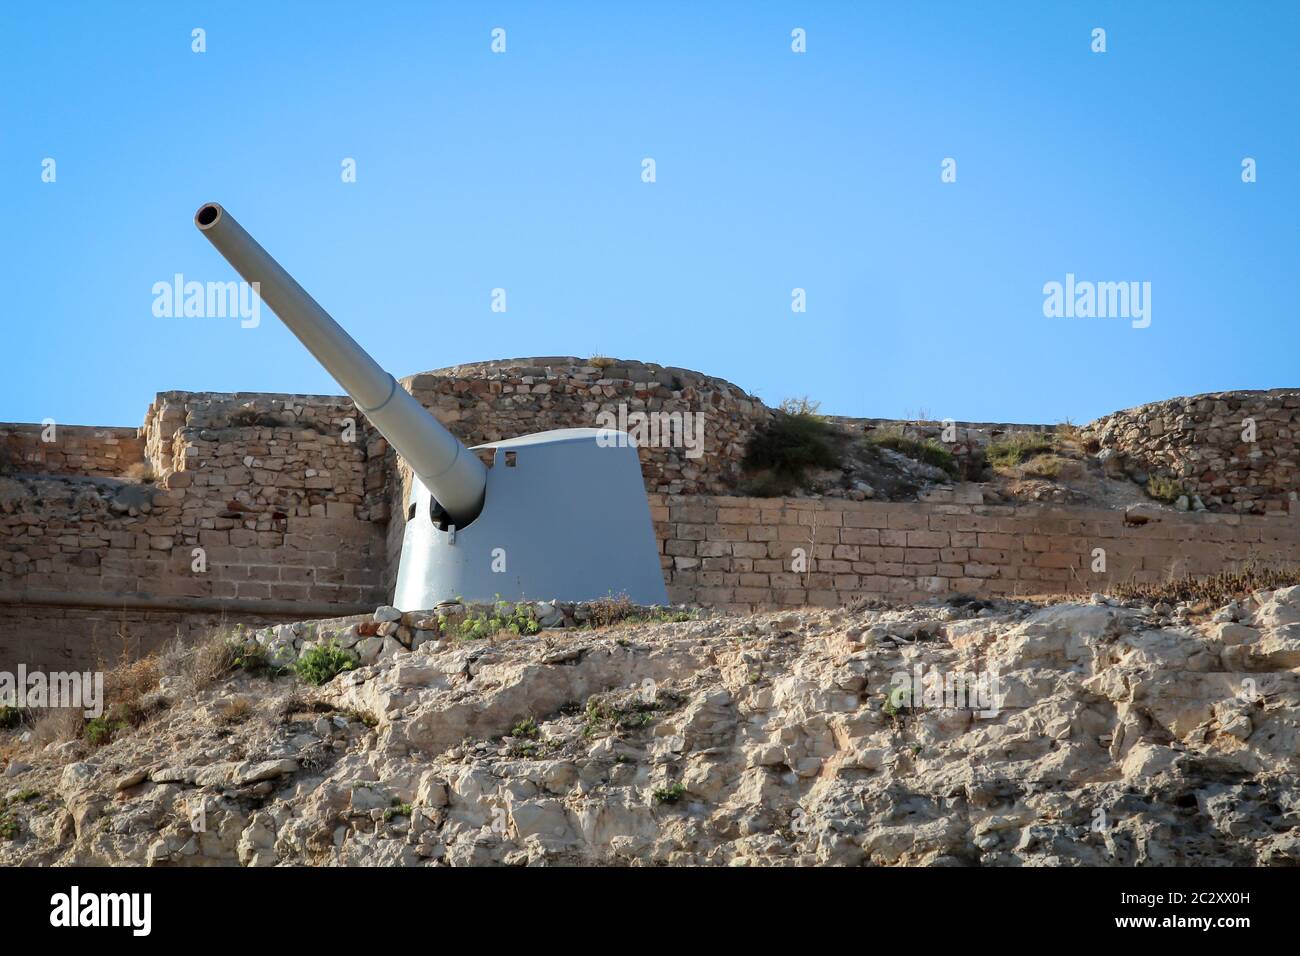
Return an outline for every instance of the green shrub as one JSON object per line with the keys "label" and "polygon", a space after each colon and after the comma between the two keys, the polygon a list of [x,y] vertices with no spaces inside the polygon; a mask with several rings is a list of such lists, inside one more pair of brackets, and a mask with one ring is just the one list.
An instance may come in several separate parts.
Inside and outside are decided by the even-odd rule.
{"label": "green shrub", "polygon": [[[757,476],[749,482],[749,492],[763,496],[773,496],[786,493],[799,485],[809,468],[835,468],[841,465],[843,448],[848,438],[842,430],[811,411],[804,410],[792,413],[779,413],[769,422],[756,429],[749,440],[743,462],[743,468]],[[806,399],[802,399],[803,408],[816,408]]]}
{"label": "green shrub", "polygon": [[352,653],[344,649],[335,640],[312,648],[301,655],[296,664],[295,669],[298,676],[305,681],[317,686],[323,685],[342,672],[354,669],[359,663],[359,659]]}
{"label": "green shrub", "polygon": [[534,719],[530,716],[516,724],[511,730],[510,735],[517,738],[537,739],[540,735],[540,731]]}
{"label": "green shrub", "polygon": [[87,721],[85,727],[86,740],[93,746],[98,747],[109,743],[117,734],[126,729],[129,725],[125,720],[112,718],[107,716],[100,716]]}

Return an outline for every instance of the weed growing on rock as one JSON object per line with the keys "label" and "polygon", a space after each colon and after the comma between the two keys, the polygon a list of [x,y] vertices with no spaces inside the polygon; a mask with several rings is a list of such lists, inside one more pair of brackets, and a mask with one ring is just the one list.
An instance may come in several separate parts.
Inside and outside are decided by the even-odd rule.
{"label": "weed growing on rock", "polygon": [[305,681],[319,687],[331,680],[340,673],[351,670],[358,666],[359,660],[355,655],[344,649],[335,640],[328,643],[312,648],[301,655],[298,660],[295,669],[298,676]]}
{"label": "weed growing on rock", "polygon": [[510,736],[520,738],[537,739],[540,735],[540,731],[534,719],[530,717],[521,721],[514,726],[510,732]]}
{"label": "weed growing on rock", "polygon": [[657,804],[673,804],[679,802],[682,797],[686,794],[687,788],[681,782],[677,782],[665,788],[659,788],[653,791],[653,798]]}
{"label": "weed growing on rock", "polygon": [[644,728],[655,721],[661,708],[659,700],[647,701],[636,695],[621,702],[610,696],[594,696],[588,700],[585,710],[584,736],[589,738],[599,734]]}
{"label": "weed growing on rock", "polygon": [[491,613],[467,615],[458,626],[459,635],[462,639],[471,640],[491,637],[502,631],[507,631],[520,636],[536,634],[540,629],[539,623],[526,606],[520,604],[512,607],[508,602],[497,601],[494,605]]}
{"label": "weed growing on rock", "polygon": [[102,716],[87,720],[85,727],[85,735],[88,743],[96,747],[104,746],[130,725],[124,720]]}
{"label": "weed growing on rock", "polygon": [[385,822],[389,822],[396,817],[401,816],[410,817],[413,811],[412,805],[408,803],[403,803],[397,798],[393,798],[391,807],[385,809],[383,814]]}

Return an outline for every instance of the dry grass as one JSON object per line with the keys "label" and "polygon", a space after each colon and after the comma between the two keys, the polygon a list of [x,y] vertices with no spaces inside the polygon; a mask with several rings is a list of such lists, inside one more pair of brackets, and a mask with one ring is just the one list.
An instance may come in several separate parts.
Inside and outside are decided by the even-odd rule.
{"label": "dry grass", "polygon": [[253,714],[253,707],[247,698],[238,697],[230,700],[225,706],[220,718],[222,724],[231,726],[243,723]]}
{"label": "dry grass", "polygon": [[616,360],[596,353],[589,358],[588,363],[591,367],[602,369],[611,367],[616,364]]}
{"label": "dry grass", "polygon": [[627,594],[622,594],[616,597],[610,596],[591,602],[588,608],[590,624],[595,627],[607,627],[638,615],[638,609]]}
{"label": "dry grass", "polygon": [[1039,454],[1032,458],[1019,467],[1019,473],[1025,477],[1055,480],[1060,477],[1065,459],[1055,455],[1043,455]]}
{"label": "dry grass", "polygon": [[821,418],[820,411],[821,403],[805,395],[787,398],[782,400],[779,406],[780,410],[788,415],[797,416],[807,416]]}
{"label": "dry grass", "polygon": [[1053,435],[1057,448],[1063,451],[1079,452],[1082,448],[1083,438],[1080,428],[1073,423],[1069,419],[1065,419],[1054,428]]}
{"label": "dry grass", "polygon": [[31,738],[26,747],[33,751],[42,749],[51,744],[59,744],[79,739],[84,732],[85,720],[83,710],[78,708],[46,708],[36,718],[31,729]]}
{"label": "dry grass", "polygon": [[185,648],[185,655],[181,663],[180,674],[188,677],[196,691],[205,689],[231,673],[239,656],[240,644],[229,637],[224,630],[218,630],[198,643]]}
{"label": "dry grass", "polygon": [[1014,474],[1015,467],[1037,456],[1054,454],[1057,446],[1054,436],[1028,432],[1010,434],[990,443],[986,449],[986,458],[995,471],[1001,474]]}
{"label": "dry grass", "polygon": [[154,654],[133,660],[123,656],[115,665],[104,669],[105,711],[133,725],[143,722],[152,712],[153,708],[145,703],[144,698],[157,688],[161,676],[158,659]]}
{"label": "dry grass", "polygon": [[1300,566],[1284,567],[1268,567],[1250,563],[1240,570],[1226,571],[1207,576],[1187,575],[1158,584],[1121,584],[1112,588],[1109,593],[1122,600],[1137,600],[1152,604],[1162,602],[1171,603],[1203,604],[1209,607],[1216,608],[1260,590],[1271,590],[1300,584]]}

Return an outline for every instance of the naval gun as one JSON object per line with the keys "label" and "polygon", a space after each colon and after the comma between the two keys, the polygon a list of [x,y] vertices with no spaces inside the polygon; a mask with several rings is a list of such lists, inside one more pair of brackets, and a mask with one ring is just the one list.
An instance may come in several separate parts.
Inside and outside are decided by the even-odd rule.
{"label": "naval gun", "polygon": [[638,604],[667,604],[667,596],[636,448],[627,433],[597,428],[560,429],[467,448],[388,373],[219,205],[207,202],[195,213],[196,226],[336,381],[413,472],[393,604],[402,611],[430,609],[447,600],[585,600],[624,595]]}

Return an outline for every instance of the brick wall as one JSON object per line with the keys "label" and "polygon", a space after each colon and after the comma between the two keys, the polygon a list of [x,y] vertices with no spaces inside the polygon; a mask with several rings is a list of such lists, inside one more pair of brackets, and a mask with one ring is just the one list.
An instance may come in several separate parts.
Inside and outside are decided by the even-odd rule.
{"label": "brick wall", "polygon": [[[742,610],[784,605],[839,605],[867,595],[916,600],[952,593],[1026,595],[1067,592],[1088,593],[1119,582],[1159,582],[1172,574],[1216,572],[1249,561],[1300,563],[1300,522],[1293,518],[1168,512],[1142,526],[1127,526],[1122,511],[946,504],[854,502],[834,499],[766,499],[651,495],[651,506],[671,600]],[[1106,573],[1093,573],[1094,549],[1104,549]],[[795,548],[807,553],[807,571],[794,570]]]}

